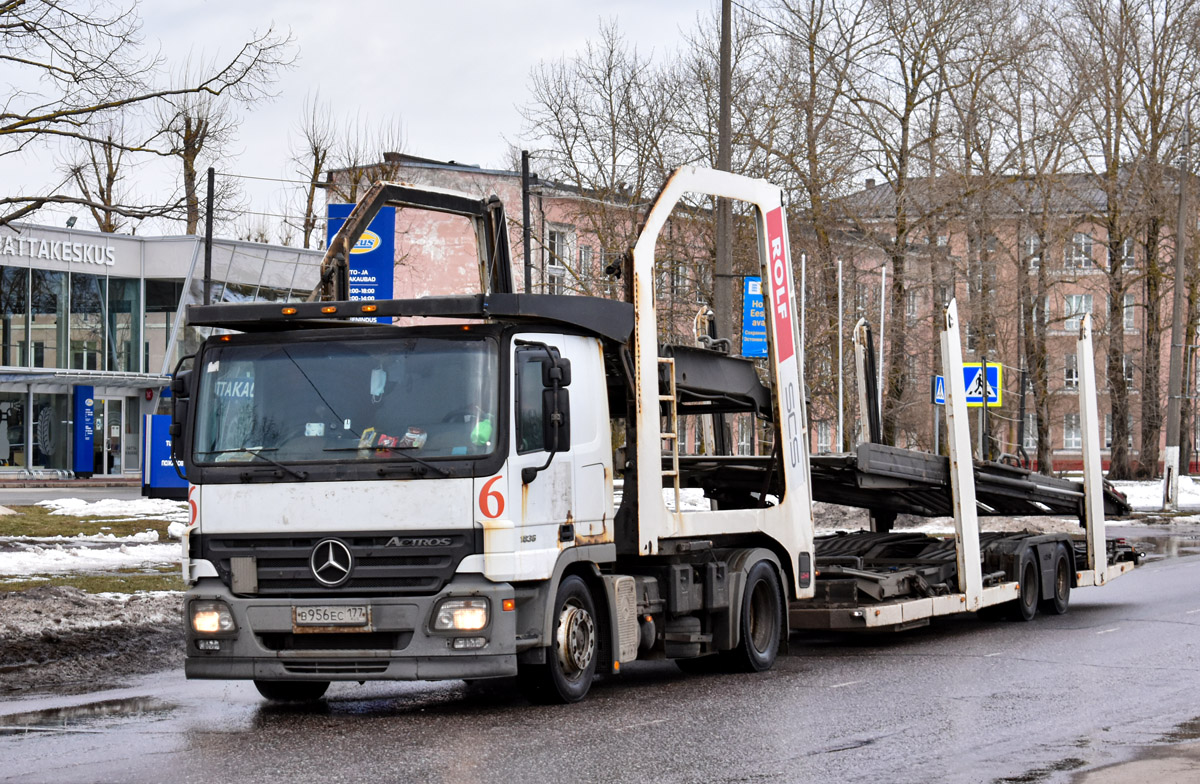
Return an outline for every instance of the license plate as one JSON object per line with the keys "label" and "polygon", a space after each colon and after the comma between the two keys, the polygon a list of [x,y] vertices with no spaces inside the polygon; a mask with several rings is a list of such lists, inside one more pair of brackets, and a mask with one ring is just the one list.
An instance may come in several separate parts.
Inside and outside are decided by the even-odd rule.
{"label": "license plate", "polygon": [[293,606],[294,626],[367,626],[369,622],[369,608],[365,606]]}

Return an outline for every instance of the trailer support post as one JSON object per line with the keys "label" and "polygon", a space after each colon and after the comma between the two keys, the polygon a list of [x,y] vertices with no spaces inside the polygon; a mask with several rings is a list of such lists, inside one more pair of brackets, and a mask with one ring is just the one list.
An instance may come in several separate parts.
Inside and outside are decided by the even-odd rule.
{"label": "trailer support post", "polygon": [[970,437],[956,302],[952,300],[945,308],[940,339],[946,390],[947,435],[956,538],[956,555],[960,590],[965,596],[967,612],[980,610],[982,595],[982,573],[980,557],[980,541]]}
{"label": "trailer support post", "polygon": [[1090,314],[1085,314],[1081,324],[1077,345],[1077,356],[1079,360],[1079,378],[1078,391],[1084,467],[1084,519],[1087,535],[1088,568],[1094,571],[1094,585],[1105,585],[1107,574],[1105,528],[1103,492],[1099,438],[1100,429],[1096,389]]}

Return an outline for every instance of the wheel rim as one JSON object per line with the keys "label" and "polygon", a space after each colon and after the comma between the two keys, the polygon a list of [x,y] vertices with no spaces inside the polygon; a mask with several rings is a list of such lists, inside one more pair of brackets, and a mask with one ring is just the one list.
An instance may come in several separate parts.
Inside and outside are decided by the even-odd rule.
{"label": "wheel rim", "polygon": [[589,668],[595,651],[596,643],[596,628],[593,616],[580,604],[573,599],[565,603],[560,613],[557,637],[557,650],[559,662],[565,675],[572,678],[579,676]]}
{"label": "wheel rim", "polygon": [[1064,558],[1059,561],[1056,573],[1055,588],[1056,596],[1061,602],[1066,596],[1069,589],[1069,583],[1067,565],[1066,559]]}
{"label": "wheel rim", "polygon": [[749,606],[748,635],[753,648],[760,653],[766,653],[772,644],[775,621],[771,596],[771,588],[766,580],[759,580],[753,587]]}

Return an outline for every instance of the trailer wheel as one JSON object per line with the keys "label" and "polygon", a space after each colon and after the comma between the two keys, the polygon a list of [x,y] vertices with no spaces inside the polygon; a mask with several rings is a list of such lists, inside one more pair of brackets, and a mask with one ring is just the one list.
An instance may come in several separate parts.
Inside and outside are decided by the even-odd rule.
{"label": "trailer wheel", "polygon": [[1070,564],[1066,546],[1061,543],[1057,547],[1054,558],[1054,592],[1051,598],[1042,600],[1040,608],[1043,612],[1059,615],[1065,614],[1068,610],[1071,587]]}
{"label": "trailer wheel", "polygon": [[1019,556],[1017,574],[1019,585],[1018,597],[1011,609],[1010,618],[1015,621],[1032,621],[1037,614],[1040,597],[1039,568],[1035,550],[1027,547]]}
{"label": "trailer wheel", "polygon": [[742,603],[738,646],[724,655],[732,669],[745,672],[760,672],[770,669],[775,663],[782,633],[782,620],[783,596],[777,573],[770,562],[763,560],[757,562],[747,573]]}
{"label": "trailer wheel", "polygon": [[562,580],[557,591],[555,602],[555,615],[550,647],[545,664],[523,666],[519,672],[520,685],[531,701],[542,703],[569,703],[581,701],[589,690],[594,678],[597,665],[599,636],[593,599],[585,582],[579,576],[571,575]]}
{"label": "trailer wheel", "polygon": [[330,684],[328,681],[286,681],[254,680],[254,685],[263,697],[271,701],[282,702],[312,702],[318,700],[324,695]]}

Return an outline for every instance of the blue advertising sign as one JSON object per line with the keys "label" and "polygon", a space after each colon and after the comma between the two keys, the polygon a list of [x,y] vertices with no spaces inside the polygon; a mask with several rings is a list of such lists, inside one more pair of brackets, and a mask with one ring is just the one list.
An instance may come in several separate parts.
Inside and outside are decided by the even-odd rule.
{"label": "blue advertising sign", "polygon": [[1002,398],[1002,365],[989,362],[987,366],[986,385],[984,381],[981,363],[964,363],[963,370],[967,406],[976,407],[984,406],[984,398],[988,407],[1000,406]]}
{"label": "blue advertising sign", "polygon": [[170,415],[145,415],[143,425],[143,438],[142,495],[146,497],[184,499],[187,495],[188,482],[180,477],[171,459]]}
{"label": "blue advertising sign", "polygon": [[765,320],[765,308],[760,277],[745,277],[743,283],[742,357],[767,357],[767,340]]}
{"label": "blue advertising sign", "polygon": [[[350,300],[374,300],[389,299],[394,296],[395,224],[396,209],[392,207],[383,207],[379,211],[350,252],[349,265]],[[328,204],[327,209],[327,244],[344,224],[355,205],[351,204]],[[359,320],[391,323],[391,317],[359,318]]]}
{"label": "blue advertising sign", "polygon": [[90,477],[94,472],[95,461],[94,442],[95,412],[94,387],[89,385],[78,385],[73,388],[73,464],[72,469],[76,475]]}

